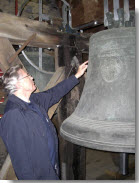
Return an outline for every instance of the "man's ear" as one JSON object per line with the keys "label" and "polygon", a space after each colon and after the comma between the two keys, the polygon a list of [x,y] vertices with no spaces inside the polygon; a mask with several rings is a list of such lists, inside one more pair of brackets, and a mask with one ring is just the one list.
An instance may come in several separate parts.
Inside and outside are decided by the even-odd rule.
{"label": "man's ear", "polygon": [[21,82],[18,81],[16,84],[16,87],[18,90],[22,88],[22,86]]}

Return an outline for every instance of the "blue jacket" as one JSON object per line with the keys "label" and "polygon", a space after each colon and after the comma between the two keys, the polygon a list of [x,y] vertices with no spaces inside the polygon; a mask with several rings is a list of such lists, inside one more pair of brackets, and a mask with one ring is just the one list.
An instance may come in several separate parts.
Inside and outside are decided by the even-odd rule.
{"label": "blue jacket", "polygon": [[47,121],[49,121],[55,139],[56,159],[56,164],[57,168],[54,169],[51,162],[49,154],[47,132],[46,125],[40,116],[29,108],[28,107],[27,103],[20,99],[14,95],[10,95],[7,102],[4,115],[0,121],[0,134],[8,151],[10,155],[11,159],[16,175],[19,180],[57,180],[59,179],[57,171],[58,171],[58,144],[57,135],[54,127],[47,114],[49,108],[56,103],[76,85],[80,82],[78,80],[74,75],[63,81],[54,87],[44,92],[34,93],[30,96],[30,101],[39,107],[43,115],[45,115]]}

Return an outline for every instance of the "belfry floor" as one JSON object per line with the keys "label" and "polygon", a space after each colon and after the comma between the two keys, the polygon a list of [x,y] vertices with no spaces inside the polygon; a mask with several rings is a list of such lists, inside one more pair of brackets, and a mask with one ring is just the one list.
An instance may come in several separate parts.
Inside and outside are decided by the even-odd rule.
{"label": "belfry floor", "polygon": [[127,175],[121,175],[119,172],[119,153],[115,153],[111,152],[102,151],[90,149],[86,149],[86,180],[135,180],[135,154],[129,154],[128,173]]}

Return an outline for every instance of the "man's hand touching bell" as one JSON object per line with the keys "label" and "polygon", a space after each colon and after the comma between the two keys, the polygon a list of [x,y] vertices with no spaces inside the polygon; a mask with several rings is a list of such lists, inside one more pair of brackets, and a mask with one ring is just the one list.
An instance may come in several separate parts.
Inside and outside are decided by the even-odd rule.
{"label": "man's hand touching bell", "polygon": [[88,61],[85,61],[84,63],[80,65],[76,74],[75,75],[75,76],[77,79],[81,77],[85,72],[88,66]]}

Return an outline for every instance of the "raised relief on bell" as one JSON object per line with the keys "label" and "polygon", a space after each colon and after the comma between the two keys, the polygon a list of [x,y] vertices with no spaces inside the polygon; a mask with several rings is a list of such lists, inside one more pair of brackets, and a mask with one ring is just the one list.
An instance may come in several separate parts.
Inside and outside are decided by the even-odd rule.
{"label": "raised relief on bell", "polygon": [[119,78],[123,69],[123,65],[121,61],[118,57],[104,57],[106,58],[102,57],[104,58],[101,57],[102,61],[100,61],[100,70],[103,80],[105,80],[107,82],[113,82]]}

